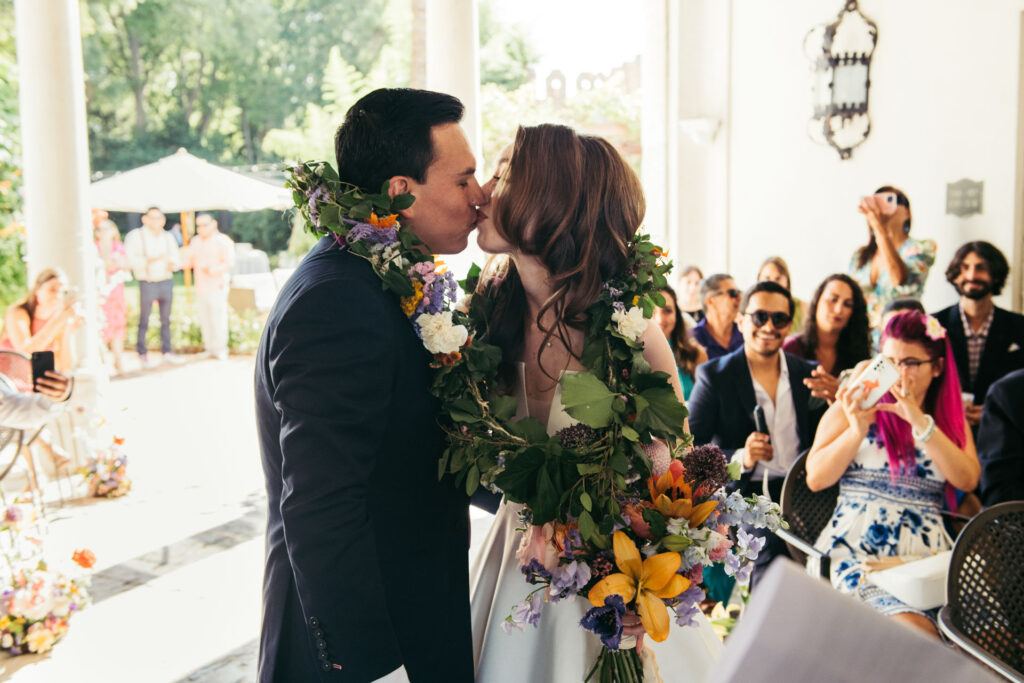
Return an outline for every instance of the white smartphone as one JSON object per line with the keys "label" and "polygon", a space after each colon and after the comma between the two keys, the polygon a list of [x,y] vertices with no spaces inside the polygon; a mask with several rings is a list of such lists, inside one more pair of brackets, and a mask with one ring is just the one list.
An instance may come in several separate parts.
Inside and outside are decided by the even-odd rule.
{"label": "white smartphone", "polygon": [[854,390],[861,389],[867,389],[868,393],[860,404],[861,409],[866,410],[874,406],[891,388],[899,378],[899,373],[895,366],[882,355],[877,355],[871,361],[867,368],[849,384]]}

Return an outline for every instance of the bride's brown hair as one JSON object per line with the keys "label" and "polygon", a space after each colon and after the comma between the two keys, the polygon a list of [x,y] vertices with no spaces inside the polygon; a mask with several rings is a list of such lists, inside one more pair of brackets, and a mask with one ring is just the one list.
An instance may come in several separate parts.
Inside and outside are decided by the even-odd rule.
{"label": "bride's brown hair", "polygon": [[[587,323],[586,309],[597,300],[604,282],[623,272],[631,256],[629,242],[640,226],[646,209],[641,183],[632,169],[612,145],[598,136],[581,135],[562,125],[546,124],[518,129],[509,166],[495,188],[492,211],[496,231],[521,253],[537,256],[550,274],[552,294],[539,310],[536,325],[546,336],[538,351],[538,363],[544,368],[541,355],[554,335],[578,358],[583,349],[573,349],[568,336],[569,327],[585,331]],[[482,293],[495,301],[486,332],[486,340],[502,348],[506,378],[522,352],[527,304],[522,282],[513,262],[509,259],[497,277],[482,278]],[[555,325],[546,328],[541,321],[549,311],[555,315]]]}

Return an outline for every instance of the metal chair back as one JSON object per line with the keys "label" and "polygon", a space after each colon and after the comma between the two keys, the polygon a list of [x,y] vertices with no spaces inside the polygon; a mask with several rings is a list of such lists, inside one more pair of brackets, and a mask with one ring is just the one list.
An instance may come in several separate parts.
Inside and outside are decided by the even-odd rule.
{"label": "metal chair back", "polygon": [[947,604],[939,613],[939,626],[947,636],[970,654],[1010,680],[1024,681],[1024,501],[1012,501],[991,507],[972,519],[963,530],[954,547],[947,582]]}
{"label": "metal chair back", "polygon": [[[780,507],[784,518],[790,525],[790,533],[812,545],[816,542],[820,534],[833,515],[838,500],[839,482],[822,491],[812,492],[806,485],[806,468],[807,450],[795,460],[786,476],[780,498]],[[806,563],[807,555],[792,543],[787,543],[791,556],[800,563]]]}
{"label": "metal chair back", "polygon": [[14,350],[0,349],[0,373],[10,381],[18,392],[25,393],[31,392],[33,388],[31,356]]}

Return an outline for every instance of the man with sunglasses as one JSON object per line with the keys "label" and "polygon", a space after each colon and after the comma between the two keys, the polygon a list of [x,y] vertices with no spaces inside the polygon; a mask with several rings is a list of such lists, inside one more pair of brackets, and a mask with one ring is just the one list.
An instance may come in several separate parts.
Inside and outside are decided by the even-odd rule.
{"label": "man with sunglasses", "polygon": [[[737,488],[746,496],[762,493],[766,487],[774,501],[778,502],[784,476],[799,454],[809,448],[825,406],[824,402],[813,401],[810,391],[804,384],[816,364],[801,359],[782,351],[782,344],[791,329],[794,303],[789,291],[777,283],[764,281],[756,284],[745,293],[740,305],[743,346],[735,351],[698,367],[695,386],[688,403],[690,411],[690,428],[696,444],[716,443],[730,458],[741,462],[743,474]],[[785,544],[770,533],[756,562],[752,580],[756,584],[761,571],[775,556],[786,553]],[[757,431],[754,419],[755,406],[763,410],[768,433]]]}
{"label": "man with sunglasses", "polygon": [[700,293],[701,303],[705,316],[693,329],[692,334],[694,339],[705,348],[709,360],[713,360],[738,349],[743,343],[743,337],[736,324],[736,317],[742,292],[736,288],[733,278],[729,275],[719,273],[707,277],[700,283]]}

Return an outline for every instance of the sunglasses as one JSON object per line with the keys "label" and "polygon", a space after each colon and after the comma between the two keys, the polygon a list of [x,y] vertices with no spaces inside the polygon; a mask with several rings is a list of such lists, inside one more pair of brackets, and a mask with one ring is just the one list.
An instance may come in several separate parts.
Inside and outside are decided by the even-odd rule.
{"label": "sunglasses", "polygon": [[738,289],[732,288],[733,289],[722,290],[715,292],[711,297],[716,297],[722,295],[727,295],[731,298],[740,298],[742,294],[742,291]]}
{"label": "sunglasses", "polygon": [[746,314],[749,315],[755,327],[762,327],[770,320],[776,329],[782,329],[791,323],[792,317],[790,314],[782,312],[770,312],[759,310]]}

